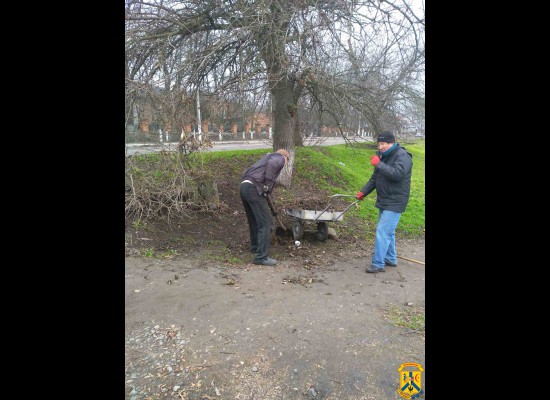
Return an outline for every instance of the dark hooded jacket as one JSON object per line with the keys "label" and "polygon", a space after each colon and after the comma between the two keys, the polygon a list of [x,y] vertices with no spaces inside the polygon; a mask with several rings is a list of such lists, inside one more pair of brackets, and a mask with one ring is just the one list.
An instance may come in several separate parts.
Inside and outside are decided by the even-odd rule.
{"label": "dark hooded jacket", "polygon": [[377,152],[380,160],[369,180],[361,191],[366,196],[376,189],[377,197],[375,204],[377,208],[401,213],[405,211],[410,195],[410,191],[412,168],[412,155],[397,143],[385,153]]}
{"label": "dark hooded jacket", "polygon": [[285,158],[282,154],[276,153],[267,154],[249,168],[243,173],[242,179],[251,181],[254,185],[261,196],[263,192],[262,186],[267,185],[269,194],[272,191],[274,184],[285,164]]}

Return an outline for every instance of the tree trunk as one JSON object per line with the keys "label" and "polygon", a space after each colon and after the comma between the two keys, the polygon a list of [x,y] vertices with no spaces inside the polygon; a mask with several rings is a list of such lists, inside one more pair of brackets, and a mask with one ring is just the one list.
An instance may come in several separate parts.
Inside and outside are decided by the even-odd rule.
{"label": "tree trunk", "polygon": [[[274,114],[273,133],[273,150],[284,149],[288,151],[290,157],[278,179],[279,184],[290,188],[293,168],[295,139],[294,134],[295,121],[297,117],[298,102],[304,87],[296,82],[295,78],[290,78],[288,67],[289,58],[285,48],[287,38],[286,34],[264,35],[261,40],[261,57],[266,64]],[[275,29],[277,33],[286,32],[290,26],[292,14],[287,12],[290,1],[270,2],[270,8],[274,18]]]}
{"label": "tree trunk", "polygon": [[272,97],[274,101],[274,117],[273,150],[284,149],[289,152],[290,158],[284,168],[278,179],[279,184],[285,187],[290,187],[291,183],[294,155],[294,133],[295,117],[297,108],[294,103],[293,86],[289,79],[283,78],[277,82],[272,91]]}

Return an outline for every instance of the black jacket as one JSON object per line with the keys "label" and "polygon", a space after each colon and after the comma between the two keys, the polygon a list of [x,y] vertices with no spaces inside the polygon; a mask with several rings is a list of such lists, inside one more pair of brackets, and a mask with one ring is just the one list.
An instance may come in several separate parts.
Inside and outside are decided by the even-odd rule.
{"label": "black jacket", "polygon": [[261,196],[263,192],[262,186],[267,185],[269,189],[267,193],[271,192],[278,177],[285,164],[285,158],[282,154],[276,153],[268,153],[244,172],[242,178],[243,180],[250,180],[254,185]]}
{"label": "black jacket", "polygon": [[375,205],[377,208],[401,213],[405,211],[410,195],[410,191],[412,168],[412,155],[403,147],[397,144],[395,148],[388,154],[377,152],[381,159],[374,171],[371,177],[361,191],[366,196],[376,188],[377,193],[377,197]]}

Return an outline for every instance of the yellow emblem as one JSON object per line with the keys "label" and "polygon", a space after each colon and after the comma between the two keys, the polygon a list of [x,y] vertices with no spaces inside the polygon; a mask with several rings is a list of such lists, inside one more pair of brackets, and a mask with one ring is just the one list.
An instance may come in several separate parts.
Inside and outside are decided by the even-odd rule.
{"label": "yellow emblem", "polygon": [[397,391],[400,396],[406,399],[414,399],[419,397],[420,393],[422,393],[422,373],[424,370],[420,364],[416,363],[403,363],[398,369],[399,375],[399,386]]}

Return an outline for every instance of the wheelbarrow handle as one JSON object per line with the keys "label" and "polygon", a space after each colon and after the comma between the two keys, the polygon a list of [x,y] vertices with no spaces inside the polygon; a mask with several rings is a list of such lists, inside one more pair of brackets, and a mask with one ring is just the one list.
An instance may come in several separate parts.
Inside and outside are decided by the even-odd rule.
{"label": "wheelbarrow handle", "polygon": [[[355,195],[348,195],[340,194],[336,194],[328,197],[331,197],[331,201],[328,204],[322,211],[315,219],[316,220],[318,220],[322,214],[324,214],[328,208],[329,208],[332,203],[332,198],[337,197],[345,196],[346,197],[355,197]],[[346,209],[334,220],[336,220],[342,216],[352,205],[356,204],[359,200],[355,200],[354,202],[350,203]]]}
{"label": "wheelbarrow handle", "polygon": [[349,208],[350,208],[355,204],[361,200],[355,200],[355,201],[349,204],[345,209],[336,219],[337,220],[346,212],[347,212]]}

